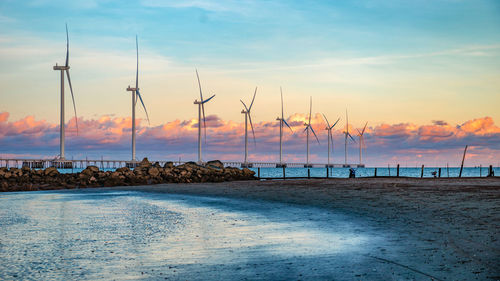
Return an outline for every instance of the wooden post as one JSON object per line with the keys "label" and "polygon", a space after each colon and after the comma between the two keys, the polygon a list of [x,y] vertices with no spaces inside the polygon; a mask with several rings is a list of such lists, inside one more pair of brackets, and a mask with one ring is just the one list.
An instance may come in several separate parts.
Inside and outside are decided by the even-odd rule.
{"label": "wooden post", "polygon": [[441,175],[441,168],[439,168],[438,172],[438,176],[440,179]]}
{"label": "wooden post", "polygon": [[491,178],[493,175],[493,168],[491,164],[489,167],[489,174],[488,174]]}
{"label": "wooden post", "polygon": [[375,167],[374,173],[374,177],[377,177],[377,168]]}
{"label": "wooden post", "polygon": [[327,165],[326,170],[326,178],[329,178],[329,169]]}
{"label": "wooden post", "polygon": [[258,167],[258,177],[260,180],[260,167]]}
{"label": "wooden post", "polygon": [[423,178],[424,172],[424,165],[422,165],[421,170],[421,178]]}
{"label": "wooden post", "polygon": [[449,166],[448,162],[446,167],[447,171],[447,176],[449,179]]}
{"label": "wooden post", "polygon": [[466,144],[464,151],[462,161],[460,170],[459,175],[459,177],[461,177],[463,169],[464,162],[466,154],[466,152],[468,147]]}
{"label": "wooden post", "polygon": [[399,177],[400,167],[399,163],[398,165],[397,163],[397,177]]}
{"label": "wooden post", "polygon": [[388,163],[388,173],[390,177],[390,165]]}
{"label": "wooden post", "polygon": [[310,168],[308,168],[307,172],[308,170],[308,179],[310,179]]}
{"label": "wooden post", "polygon": [[285,170],[285,166],[282,167],[283,171],[283,180],[287,179],[286,178]]}
{"label": "wooden post", "polygon": [[482,177],[482,165],[479,166],[480,177]]}

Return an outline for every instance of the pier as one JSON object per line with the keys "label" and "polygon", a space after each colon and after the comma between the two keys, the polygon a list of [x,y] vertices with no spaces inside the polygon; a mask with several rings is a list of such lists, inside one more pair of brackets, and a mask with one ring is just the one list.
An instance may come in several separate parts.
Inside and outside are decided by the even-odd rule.
{"label": "pier", "polygon": [[[95,159],[72,160],[66,159],[31,159],[9,158],[0,158],[0,167],[17,167],[15,168],[28,167],[34,169],[42,169],[50,167],[55,167],[59,169],[84,169],[89,166],[96,166],[102,169],[115,169],[123,167],[133,168],[137,166],[140,161]],[[264,162],[247,162],[247,163],[235,161],[221,161],[225,167],[233,167],[242,168],[246,167],[257,168],[280,168],[284,167],[293,168],[323,168],[327,167],[332,168],[364,168],[365,164],[336,164],[314,163],[286,163]],[[189,162],[187,161],[150,160],[150,162],[154,163],[158,162],[162,167],[168,162],[172,162],[175,166]]]}

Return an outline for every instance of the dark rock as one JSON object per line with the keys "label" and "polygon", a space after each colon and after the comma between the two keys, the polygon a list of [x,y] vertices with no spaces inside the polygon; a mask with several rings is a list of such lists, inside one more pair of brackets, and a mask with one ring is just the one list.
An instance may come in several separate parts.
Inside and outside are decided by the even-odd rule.
{"label": "dark rock", "polygon": [[167,168],[171,169],[175,167],[174,166],[173,162],[170,161],[165,163],[163,168]]}
{"label": "dark rock", "polygon": [[53,167],[49,167],[44,170],[44,172],[45,176],[49,176],[52,177],[56,175],[59,175],[60,174],[58,170],[56,169],[58,168]]}
{"label": "dark rock", "polygon": [[148,158],[145,158],[137,165],[141,168],[148,168],[152,166],[152,165],[148,160]]}
{"label": "dark rock", "polygon": [[219,160],[211,160],[213,161],[208,161],[206,164],[207,168],[208,167],[219,169],[224,169],[224,164]]}

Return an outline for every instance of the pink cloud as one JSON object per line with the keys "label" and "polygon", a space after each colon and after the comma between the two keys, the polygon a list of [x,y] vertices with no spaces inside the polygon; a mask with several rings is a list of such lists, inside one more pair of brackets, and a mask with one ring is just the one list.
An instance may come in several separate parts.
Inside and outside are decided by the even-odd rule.
{"label": "pink cloud", "polygon": [[[365,138],[367,149],[366,159],[379,162],[386,161],[409,161],[417,158],[421,161],[435,161],[446,155],[458,155],[466,144],[471,145],[471,159],[493,159],[491,155],[500,158],[500,127],[496,126],[490,116],[464,122],[462,126],[453,126],[442,120],[423,125],[409,123],[389,124],[381,124],[367,127]],[[131,118],[106,115],[94,119],[79,118],[79,136],[76,135],[76,126],[74,118],[70,119],[67,126],[67,150],[84,155],[90,151],[102,151],[95,153],[106,154],[128,155],[130,146],[131,130]],[[32,116],[9,122],[9,112],[0,112],[0,152],[4,154],[25,154],[40,155],[42,149],[56,155],[59,138],[58,125],[44,120],[37,120]],[[185,157],[194,159],[196,155],[197,129],[197,119],[185,120],[175,120],[156,126],[148,126],[144,120],[137,119],[137,139],[138,151],[148,151],[162,157]],[[204,147],[205,155],[228,160],[241,160],[243,153],[244,124],[228,120],[224,120],[215,115],[208,115],[207,120],[207,143]],[[253,144],[252,136],[250,130],[250,158],[259,161],[278,161],[279,121],[261,121],[254,124],[257,145]],[[287,121],[293,128],[293,134],[286,128],[284,132],[284,151],[288,161],[304,161],[305,143],[304,122],[308,121],[308,114],[296,113],[288,117]],[[311,159],[325,162],[326,144],[326,124],[321,114],[313,114],[311,121],[321,143],[319,146],[311,137]],[[339,123],[333,132],[334,142],[334,155],[339,163],[343,158],[344,138],[342,133],[345,129],[345,125]],[[356,158],[358,151],[358,145],[350,142],[349,146],[352,159]],[[349,130],[355,135],[355,128],[350,126]]]}

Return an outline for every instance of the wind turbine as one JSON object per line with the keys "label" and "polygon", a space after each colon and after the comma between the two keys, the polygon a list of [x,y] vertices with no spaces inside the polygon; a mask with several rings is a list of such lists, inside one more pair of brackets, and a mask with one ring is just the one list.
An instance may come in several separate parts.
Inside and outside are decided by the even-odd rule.
{"label": "wind turbine", "polygon": [[346,130],[344,131],[345,139],[345,165],[343,166],[347,167],[347,153],[348,155],[347,146],[347,138],[350,137],[355,144],[355,141],[351,134],[349,132],[349,128],[348,117],[347,108],[346,110]]}
{"label": "wind turbine", "polygon": [[250,121],[250,123],[252,131],[253,136],[254,144],[256,144],[254,130],[251,117],[251,109],[253,105],[256,95],[257,88],[256,86],[255,90],[251,103],[249,107],[247,107],[245,103],[241,100],[239,101],[243,104],[244,108],[240,113],[245,114],[245,152],[244,161],[242,167],[246,167],[249,168],[253,166],[247,162],[248,154],[248,130],[247,132],[248,125],[248,121]]}
{"label": "wind turbine", "polygon": [[327,140],[328,138],[328,155],[327,168],[331,167],[330,166],[330,142],[331,144],[331,150],[333,153],[333,141],[332,130],[339,121],[341,119],[339,118],[331,127],[325,115],[323,113],[323,116],[327,124],[327,126],[325,129],[328,133]]}
{"label": "wind turbine", "polygon": [[364,135],[366,127],[368,122],[366,122],[365,125],[361,131],[358,130],[360,129],[357,129],[360,142],[359,145],[359,163],[361,166],[362,162],[362,148],[366,148],[364,140]]}
{"label": "wind turbine", "polygon": [[282,148],[283,128],[285,124],[291,131],[293,134],[293,131],[289,124],[288,124],[284,118],[283,98],[282,92],[282,88],[280,86],[281,100],[281,117],[282,118],[278,117],[275,119],[280,122],[280,147],[279,162],[277,166],[278,167],[286,167],[286,164],[283,163],[282,158]]}
{"label": "wind turbine", "polygon": [[66,23],[67,47],[65,66],[60,66],[56,63],[52,70],[59,70],[61,75],[61,83],[60,106],[60,151],[59,158],[63,160],[65,159],[65,111],[64,78],[64,74],[66,73],[73,103],[77,133],[78,135],[78,126],[76,108],[75,102],[69,71],[70,68],[69,63],[69,38],[68,29]]}
{"label": "wind turbine", "polygon": [[206,121],[204,108],[204,104],[211,100],[215,95],[216,94],[213,95],[209,98],[205,100],[203,98],[201,85],[198,72],[197,73],[197,69],[195,69],[200,93],[200,101],[196,100],[193,103],[198,105],[198,164],[202,164],[202,151],[201,134],[201,130],[202,126],[201,121],[203,120],[204,133],[205,137],[205,143],[206,141]]}
{"label": "wind turbine", "polygon": [[320,144],[319,140],[314,131],[311,125],[312,106],[312,97],[310,97],[310,108],[309,119],[308,123],[304,123],[305,128],[304,130],[306,133],[306,138],[307,142],[306,144],[307,148],[306,159],[306,163],[305,167],[308,168],[313,166],[309,164],[309,128],[314,135],[318,143],[319,144]]}
{"label": "wind turbine", "polygon": [[138,78],[139,57],[138,50],[138,40],[136,35],[136,81],[135,88],[130,87],[130,84],[126,90],[132,92],[132,147],[132,161],[136,161],[136,130],[135,113],[135,109],[137,101],[138,97],[145,111],[148,122],[149,124],[150,122],[149,117],[146,108],[139,91]]}

